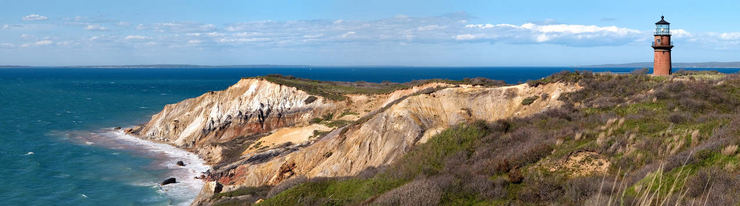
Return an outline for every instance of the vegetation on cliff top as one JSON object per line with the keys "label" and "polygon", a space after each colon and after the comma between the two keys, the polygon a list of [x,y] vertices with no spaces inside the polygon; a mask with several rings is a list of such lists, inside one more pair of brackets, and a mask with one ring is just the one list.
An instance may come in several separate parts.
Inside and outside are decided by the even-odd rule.
{"label": "vegetation on cliff top", "polygon": [[358,82],[349,82],[327,81],[323,81],[299,78],[291,76],[285,76],[277,74],[273,74],[260,77],[258,77],[274,83],[297,88],[310,94],[324,97],[331,100],[340,101],[348,99],[345,95],[352,94],[383,94],[390,93],[397,90],[410,88],[416,86],[428,83],[437,82],[453,84],[467,84],[489,86],[495,86],[506,85],[501,81],[485,79],[486,78],[468,78],[459,81],[438,79],[414,81],[406,83],[382,82],[384,83]]}
{"label": "vegetation on cliff top", "polygon": [[[565,106],[528,117],[507,119],[494,122],[474,122],[453,127],[433,137],[426,143],[416,147],[399,160],[384,168],[370,168],[356,177],[306,179],[298,177],[271,188],[261,205],[336,205],[359,204],[396,205],[416,204],[431,205],[605,205],[684,205],[688,204],[715,205],[740,205],[740,155],[737,148],[740,143],[740,76],[685,72],[669,78],[650,76],[640,73],[620,75],[583,72],[563,72],[528,84],[534,86],[555,82],[577,82],[584,89],[560,96]],[[255,188],[241,188],[251,191]]]}

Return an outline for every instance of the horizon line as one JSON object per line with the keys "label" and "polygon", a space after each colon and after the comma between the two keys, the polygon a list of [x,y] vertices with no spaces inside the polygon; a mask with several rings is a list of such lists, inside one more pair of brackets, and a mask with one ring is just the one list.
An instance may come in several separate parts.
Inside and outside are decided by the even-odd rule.
{"label": "horizon line", "polygon": [[[540,65],[458,65],[373,65],[321,65],[299,64],[231,64],[217,65],[195,64],[113,64],[91,65],[0,65],[0,68],[179,68],[242,68],[257,67],[261,68],[268,67],[303,67],[307,68],[314,67],[352,67],[356,68],[367,67],[417,67],[421,68],[446,67],[544,67],[573,67],[577,68],[592,67],[630,67],[641,67],[652,66],[652,62],[633,62],[629,63],[618,63],[604,64],[582,65],[550,65],[546,66]],[[707,62],[679,62],[673,63],[674,65],[689,64],[738,64],[735,66],[726,68],[740,68],[740,61],[709,61]]]}

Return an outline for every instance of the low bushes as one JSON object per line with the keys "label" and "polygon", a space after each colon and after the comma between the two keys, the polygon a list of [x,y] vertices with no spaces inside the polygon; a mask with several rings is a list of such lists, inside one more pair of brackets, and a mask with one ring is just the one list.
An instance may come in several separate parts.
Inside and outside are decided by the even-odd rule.
{"label": "low bushes", "polygon": [[539,98],[539,96],[531,96],[529,97],[528,97],[524,99],[523,99],[521,104],[524,105],[529,105],[533,103],[533,102]]}
{"label": "low bushes", "polygon": [[[389,93],[397,90],[411,88],[411,87],[427,83],[438,82],[453,84],[469,84],[483,86],[500,86],[505,85],[504,81],[485,79],[487,78],[468,78],[458,81],[454,80],[434,79],[430,80],[414,81],[407,83],[402,83],[384,82],[380,83],[360,82],[346,82],[322,81],[299,78],[291,76],[285,76],[277,74],[273,74],[260,77],[258,77],[277,84],[293,87],[313,95],[321,96],[328,99],[338,101],[343,101],[347,99],[346,94],[380,94]],[[317,99],[310,97],[303,101],[308,105]]]}
{"label": "low bushes", "polygon": [[[659,77],[652,77],[639,72],[630,75],[594,74],[586,72],[564,72],[536,81],[528,82],[532,87],[554,82],[578,83],[584,88],[580,91],[561,95],[564,106],[524,118],[514,118],[492,122],[472,122],[452,127],[433,137],[425,144],[419,145],[389,166],[372,170],[357,177],[311,180],[285,190],[289,186],[283,186],[262,204],[268,205],[299,204],[369,204],[392,205],[422,204],[427,205],[472,205],[476,204],[525,205],[564,205],[607,204],[624,205],[659,204],[657,199],[646,201],[644,194],[654,195],[667,204],[684,204],[734,205],[740,203],[740,157],[737,153],[740,131],[740,79],[734,75],[714,80],[675,80]],[[611,163],[605,172],[577,173],[550,165],[564,164],[572,154],[590,152]],[[652,177],[660,177],[661,181],[647,186]]]}

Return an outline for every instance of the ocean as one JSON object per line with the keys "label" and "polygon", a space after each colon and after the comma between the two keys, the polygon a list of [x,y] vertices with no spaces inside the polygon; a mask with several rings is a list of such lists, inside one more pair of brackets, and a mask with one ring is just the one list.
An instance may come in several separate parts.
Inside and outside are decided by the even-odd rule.
{"label": "ocean", "polygon": [[[320,80],[380,82],[384,81],[401,82],[423,79],[440,78],[457,80],[470,77],[483,77],[517,83],[540,78],[564,70],[579,70],[629,72],[637,68],[607,68],[525,67],[322,67],[266,68],[170,68],[145,69],[131,68],[0,68],[0,205],[188,205],[197,194],[203,183],[192,178],[209,168],[194,155],[170,146],[148,142],[114,131],[113,127],[127,127],[144,123],[165,105],[198,96],[204,92],[222,90],[235,83],[241,78],[270,74],[280,74]],[[163,186],[157,184],[169,177],[176,177],[180,183]],[[740,69],[717,69],[722,72],[735,73]],[[186,162],[185,168],[174,165],[177,160]]]}

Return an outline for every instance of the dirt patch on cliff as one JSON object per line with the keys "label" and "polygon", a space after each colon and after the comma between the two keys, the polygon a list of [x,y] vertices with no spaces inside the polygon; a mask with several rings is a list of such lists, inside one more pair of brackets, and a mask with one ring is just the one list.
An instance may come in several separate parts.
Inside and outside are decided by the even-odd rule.
{"label": "dirt patch on cliff", "polygon": [[267,149],[279,146],[287,143],[294,144],[298,144],[303,143],[309,141],[312,136],[317,132],[326,132],[332,129],[322,124],[311,124],[311,125],[300,127],[289,127],[281,128],[276,130],[271,134],[261,138],[248,147],[242,154],[243,155],[256,152],[263,149]]}
{"label": "dirt patch on cliff", "polygon": [[570,155],[566,158],[560,161],[554,163],[549,167],[551,171],[566,171],[572,176],[587,176],[595,174],[605,174],[608,170],[611,164],[605,157],[595,152],[587,151],[577,152]]}
{"label": "dirt patch on cliff", "polygon": [[410,88],[397,90],[390,93],[384,94],[367,95],[361,94],[355,94],[347,95],[351,102],[351,107],[347,108],[349,112],[355,113],[357,115],[349,115],[346,119],[354,121],[370,113],[388,105],[400,99],[426,89],[431,88],[438,88],[451,87],[456,86],[451,84],[437,82],[433,82],[411,87]]}

